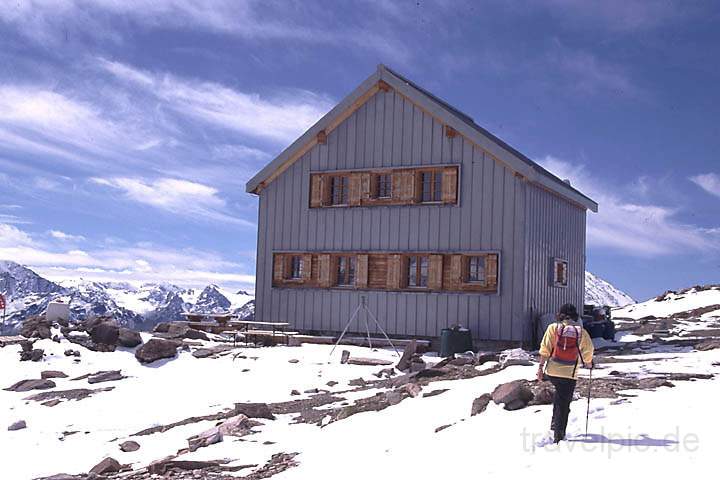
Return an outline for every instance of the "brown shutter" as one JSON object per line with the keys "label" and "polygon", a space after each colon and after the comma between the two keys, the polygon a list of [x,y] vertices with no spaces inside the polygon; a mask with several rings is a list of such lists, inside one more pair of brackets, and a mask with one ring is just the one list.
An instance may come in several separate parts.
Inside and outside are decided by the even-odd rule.
{"label": "brown shutter", "polygon": [[429,258],[428,286],[431,290],[441,290],[442,288],[443,255],[430,255]]}
{"label": "brown shutter", "polygon": [[462,263],[463,255],[451,255],[450,258],[450,263],[448,283],[446,286],[449,290],[459,290],[461,286],[462,282]]}
{"label": "brown shutter", "polygon": [[331,189],[332,177],[328,175],[320,175],[321,179],[322,203],[323,206],[330,205],[332,204],[331,197]]}
{"label": "brown shutter", "polygon": [[389,255],[388,260],[388,276],[387,287],[390,289],[401,289],[404,282],[402,282],[403,270],[402,266],[403,264],[403,256],[395,254],[393,255]]}
{"label": "brown shutter", "polygon": [[449,203],[453,204],[457,203],[458,167],[447,167],[442,170],[442,199],[443,203]]}
{"label": "brown shutter", "polygon": [[498,254],[487,254],[485,258],[485,279],[486,277],[485,286],[490,290],[497,291],[498,281]]}
{"label": "brown shutter", "polygon": [[401,171],[393,171],[391,175],[392,180],[392,188],[391,197],[394,202],[402,202],[402,198],[403,188],[402,190],[403,175]]}
{"label": "brown shutter", "polygon": [[361,201],[361,174],[355,173],[349,175],[349,194],[348,198],[349,204],[355,206],[360,205]]}
{"label": "brown shutter", "polygon": [[273,259],[273,284],[281,284],[285,277],[285,255],[276,253]]}
{"label": "brown shutter", "polygon": [[310,208],[317,208],[323,206],[323,188],[322,175],[318,174],[311,175],[310,194]]}
{"label": "brown shutter", "polygon": [[308,254],[302,256],[302,279],[304,283],[310,283],[312,279],[312,255]]}
{"label": "brown shutter", "polygon": [[406,169],[392,172],[392,199],[399,203],[411,203],[415,201],[415,194],[416,190],[415,181],[416,176],[414,170]]}
{"label": "brown shutter", "polygon": [[372,179],[374,176],[369,173],[360,174],[361,179],[360,184],[360,198],[361,198],[360,202],[364,203],[370,199],[372,195],[370,194],[373,190]]}
{"label": "brown shutter", "polygon": [[326,254],[322,254],[318,256],[319,270],[319,283],[321,288],[328,288],[332,286],[331,277],[331,259],[330,255]]}
{"label": "brown shutter", "polygon": [[376,289],[386,289],[388,285],[388,255],[376,255],[369,255],[368,266],[368,287]]}
{"label": "brown shutter", "polygon": [[368,284],[368,266],[369,260],[368,255],[364,254],[356,256],[356,276],[355,280],[357,288],[367,288]]}
{"label": "brown shutter", "polygon": [[406,170],[404,173],[403,183],[404,197],[403,195],[404,200],[410,203],[417,202],[420,200],[420,190],[418,187],[418,180],[420,177],[416,171],[412,170]]}

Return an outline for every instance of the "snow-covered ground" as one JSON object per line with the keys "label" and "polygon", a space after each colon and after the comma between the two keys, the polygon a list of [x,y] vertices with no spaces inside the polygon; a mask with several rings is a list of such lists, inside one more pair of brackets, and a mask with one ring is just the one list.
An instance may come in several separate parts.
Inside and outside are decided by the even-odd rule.
{"label": "snow-covered ground", "polygon": [[[534,376],[535,366],[511,366],[497,373],[470,379],[434,382],[423,390],[449,389],[438,396],[409,398],[382,411],[361,413],[325,426],[290,423],[294,415],[282,415],[258,428],[259,433],[239,439],[227,436],[224,441],[180,457],[186,459],[233,459],[235,464],[263,464],[276,452],[300,452],[299,465],[273,477],[278,479],[343,478],[430,478],[451,473],[453,477],[510,478],[554,471],[559,462],[583,478],[606,478],[621,471],[623,476],[647,475],[660,478],[715,469],[714,455],[720,445],[715,429],[714,397],[720,384],[717,379],[675,383],[676,387],[625,393],[637,395],[624,401],[601,399],[591,401],[589,437],[584,437],[586,401],[574,401],[568,431],[570,440],[558,446],[546,443],[552,406],[535,406],[511,412],[491,403],[485,412],[470,418],[472,400],[505,382]],[[0,467],[3,479],[26,479],[63,472],[85,472],[107,455],[138,468],[187,446],[187,438],[211,427],[217,422],[203,421],[147,436],[131,437],[137,431],[195,416],[219,412],[237,402],[277,402],[309,397],[290,396],[290,391],[317,388],[339,391],[348,389],[348,381],[361,377],[371,381],[380,367],[340,365],[340,348],[330,357],[330,345],[304,345],[300,347],[237,348],[246,358],[221,357],[197,360],[187,350],[174,359],[143,367],[128,350],[105,353],[91,352],[72,344],[43,340],[35,343],[49,355],[41,362],[17,362],[19,346],[0,347],[0,387],[4,388],[20,380],[39,377],[42,370],[62,370],[70,378],[56,379],[57,389],[116,387],[78,401],[66,401],[50,408],[24,398],[38,392],[17,393],[0,390]],[[601,378],[613,370],[648,377],[654,372],[720,373],[720,349],[706,352],[662,348],[651,353],[622,356],[635,361],[609,364],[593,373]],[[71,378],[96,371],[120,369],[127,379],[92,385]],[[393,351],[346,347],[353,355],[396,360]],[[117,445],[132,438],[142,445],[137,452],[122,453]],[[80,364],[62,354],[69,347],[82,349]],[[342,395],[350,401],[378,393],[376,389]],[[24,418],[28,428],[10,433],[4,427]],[[611,469],[604,468],[601,460],[611,459]],[[453,425],[436,433],[437,426]],[[326,387],[328,381],[340,382],[333,387]]]}
{"label": "snow-covered ground", "polygon": [[716,286],[705,289],[698,290],[694,288],[676,293],[667,293],[661,301],[655,298],[639,303],[613,310],[613,316],[638,319],[648,316],[665,317],[678,313],[714,305],[719,305],[717,310],[707,313],[705,317],[714,316],[720,316],[720,286]]}

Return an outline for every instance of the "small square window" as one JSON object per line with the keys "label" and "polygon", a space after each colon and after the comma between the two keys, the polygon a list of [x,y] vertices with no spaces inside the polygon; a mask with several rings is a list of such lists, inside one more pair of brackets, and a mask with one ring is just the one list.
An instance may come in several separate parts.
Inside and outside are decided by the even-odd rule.
{"label": "small square window", "polygon": [[339,286],[354,286],[355,282],[356,257],[352,256],[341,256],[337,258],[336,285]]}
{"label": "small square window", "polygon": [[302,256],[294,255],[289,258],[288,278],[296,280],[297,279],[301,279],[303,276],[303,261]]}
{"label": "small square window", "polygon": [[375,184],[374,197],[378,199],[391,198],[392,194],[392,174],[376,174],[375,177]]}
{"label": "small square window", "polygon": [[466,276],[465,281],[468,283],[485,283],[485,256],[470,256],[466,257],[467,261]]}
{"label": "small square window", "polygon": [[330,191],[330,199],[332,205],[347,205],[348,201],[349,181],[349,176],[331,176]]}
{"label": "small square window", "polygon": [[428,270],[429,260],[427,256],[408,256],[408,270],[407,283],[408,287],[428,287]]}
{"label": "small square window", "polygon": [[553,285],[557,287],[568,287],[568,262],[564,260],[555,258],[553,262]]}
{"label": "small square window", "polygon": [[421,193],[420,198],[421,202],[438,202],[442,200],[442,170],[432,170],[430,171],[425,171],[420,173],[420,177]]}

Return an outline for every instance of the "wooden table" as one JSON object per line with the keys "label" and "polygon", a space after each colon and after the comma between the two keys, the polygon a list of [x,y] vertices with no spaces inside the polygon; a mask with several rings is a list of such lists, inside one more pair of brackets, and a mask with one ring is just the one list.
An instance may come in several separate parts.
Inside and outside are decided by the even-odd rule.
{"label": "wooden table", "polygon": [[[296,332],[289,332],[285,329],[291,325],[286,322],[269,322],[249,320],[236,320],[228,323],[229,326],[238,328],[238,332],[243,332],[246,338],[254,336],[254,337],[263,336],[271,336],[274,338],[277,336],[284,336],[287,344],[289,344],[289,337],[296,334]],[[264,327],[269,330],[261,330],[256,327]]]}

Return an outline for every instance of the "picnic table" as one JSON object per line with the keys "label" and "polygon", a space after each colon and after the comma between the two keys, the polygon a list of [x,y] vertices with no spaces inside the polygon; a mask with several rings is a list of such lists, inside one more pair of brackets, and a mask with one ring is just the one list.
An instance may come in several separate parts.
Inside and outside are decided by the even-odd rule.
{"label": "picnic table", "polygon": [[299,333],[287,331],[290,324],[286,322],[274,322],[247,320],[237,320],[228,322],[228,326],[233,327],[236,332],[243,334],[246,339],[251,338],[257,339],[258,337],[267,336],[274,338],[279,337],[285,337],[285,343],[289,345],[289,338]]}

